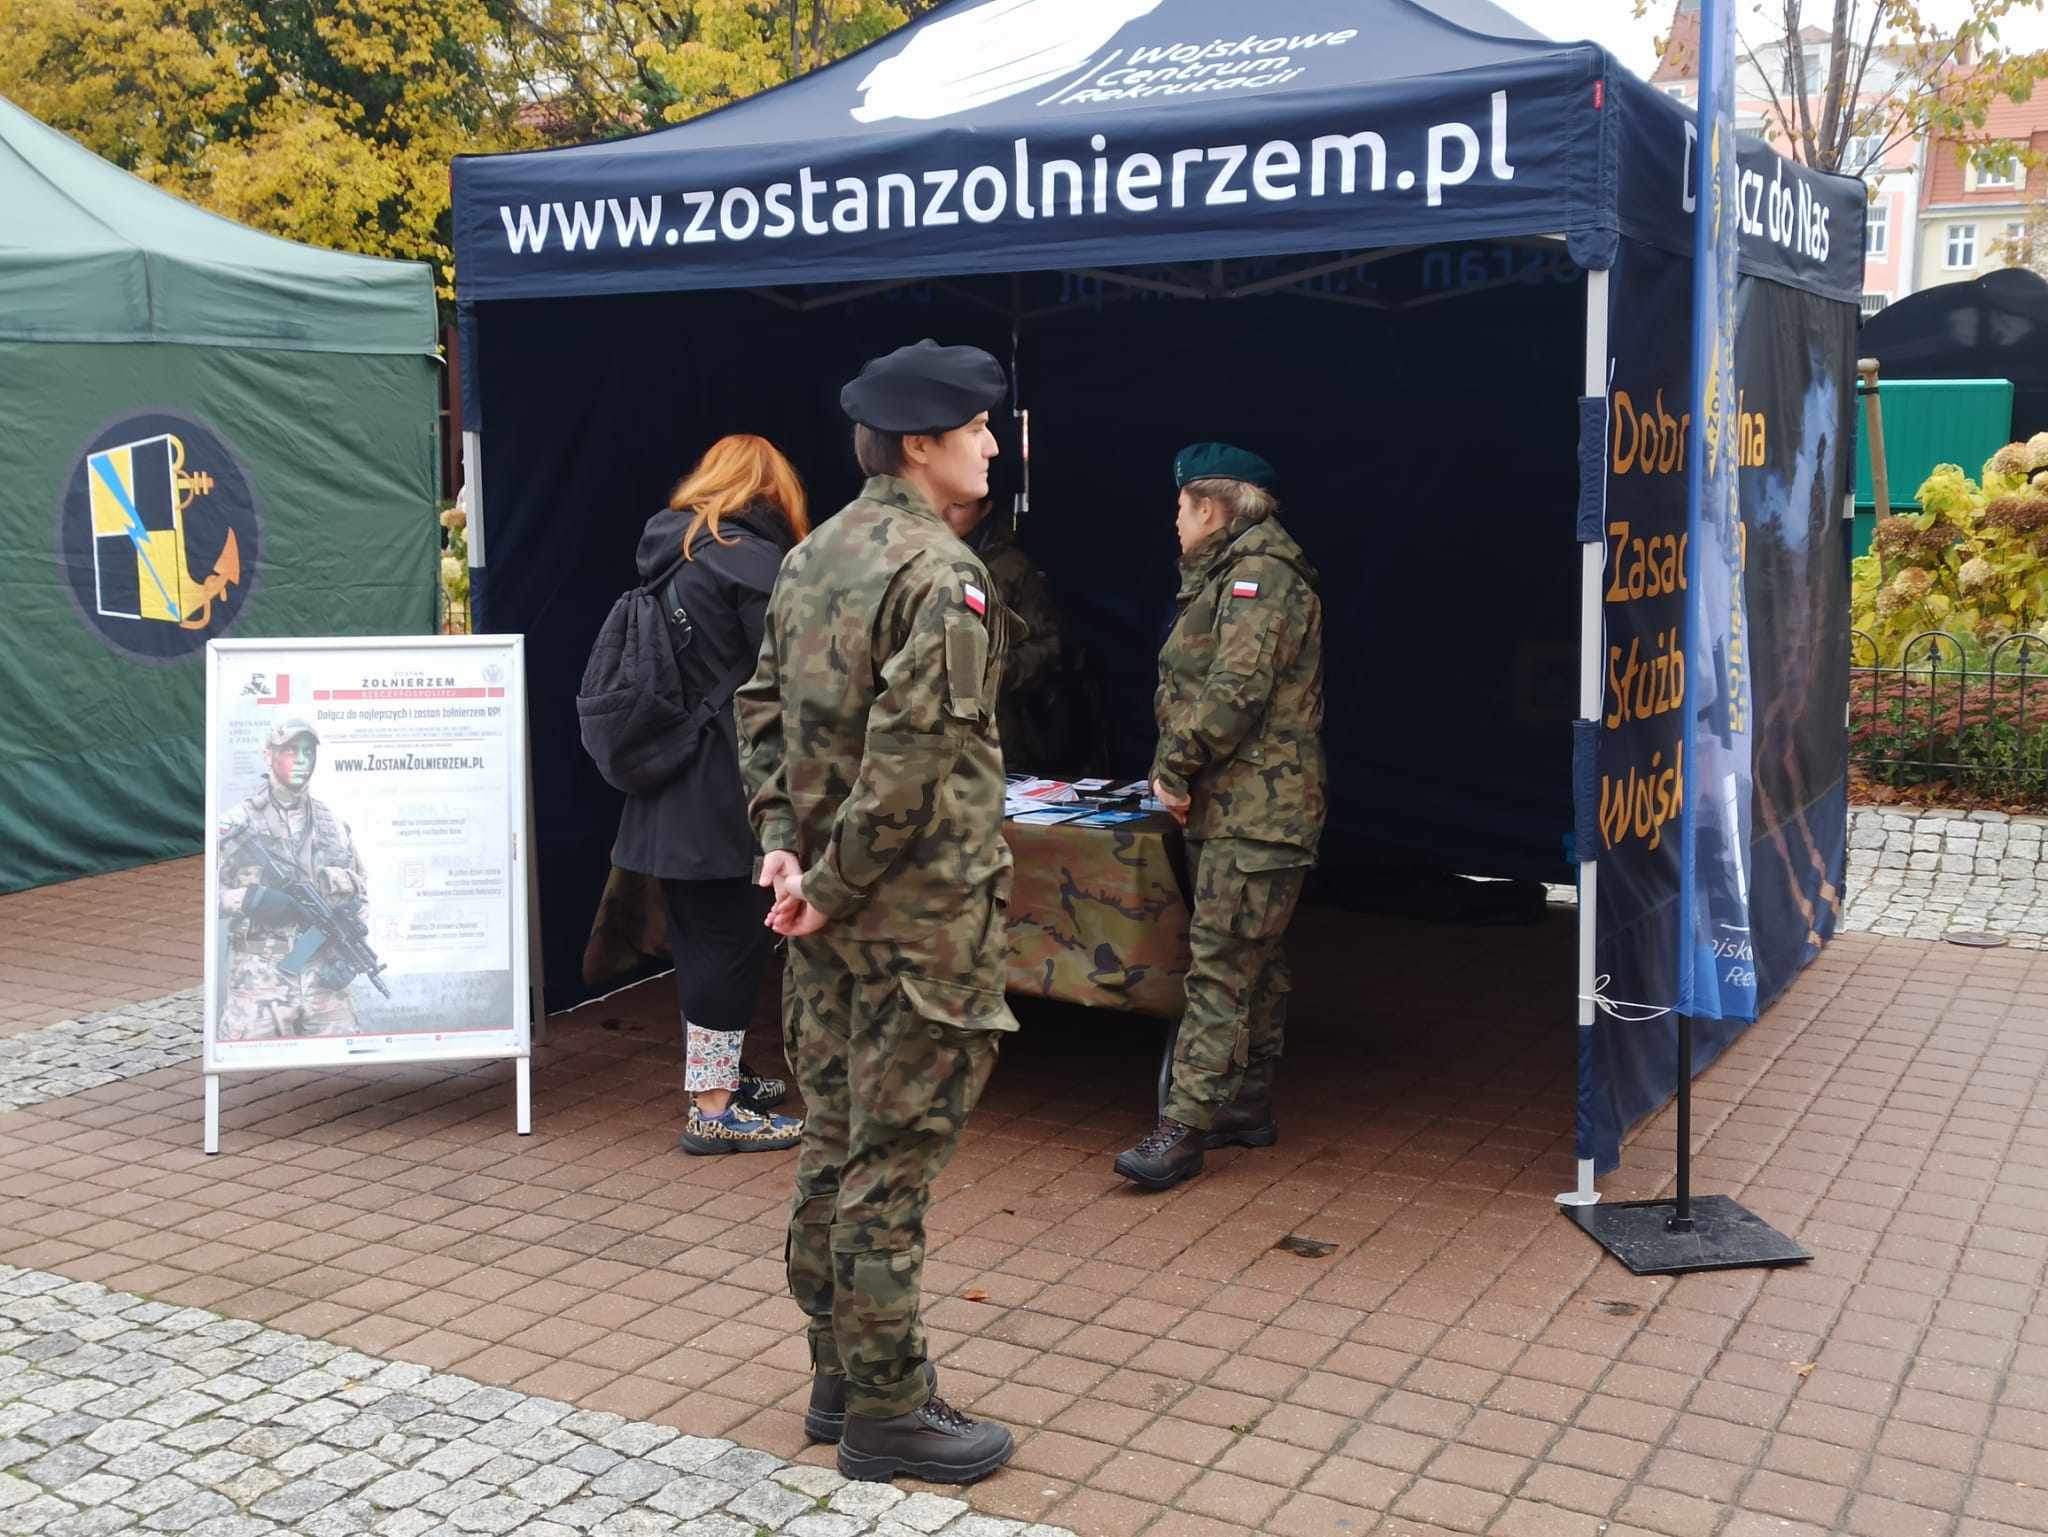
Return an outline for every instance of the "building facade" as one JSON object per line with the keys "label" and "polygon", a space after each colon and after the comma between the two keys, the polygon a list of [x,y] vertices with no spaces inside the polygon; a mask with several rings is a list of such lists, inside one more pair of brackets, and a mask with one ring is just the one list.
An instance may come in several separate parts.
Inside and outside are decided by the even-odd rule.
{"label": "building facade", "polygon": [[[1970,279],[2030,256],[2027,229],[2042,188],[2029,185],[2028,168],[2019,162],[1989,170],[1959,162],[1956,143],[1873,135],[1852,140],[1840,168],[1865,180],[1870,190],[1862,306],[1866,316],[1926,286]],[[1785,120],[1798,96],[1819,99],[1827,77],[1832,49],[1831,33],[1811,26],[1801,33],[1798,57],[1782,38],[1756,49],[1737,66],[1737,126],[1788,150],[1798,136]],[[1651,82],[1688,105],[1697,105],[1700,0],[1676,0],[1669,38]],[[2027,103],[1997,102],[1982,132],[2048,153],[2048,92]],[[1893,96],[1901,82],[1896,64],[1881,52],[1869,61],[1858,106],[1874,106]]]}

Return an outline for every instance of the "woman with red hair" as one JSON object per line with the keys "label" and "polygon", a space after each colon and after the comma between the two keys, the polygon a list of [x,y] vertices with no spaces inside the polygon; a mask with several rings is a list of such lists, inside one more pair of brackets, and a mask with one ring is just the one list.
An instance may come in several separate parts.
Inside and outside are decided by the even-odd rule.
{"label": "woman with red hair", "polygon": [[681,750],[674,775],[657,790],[628,797],[612,856],[615,865],[659,878],[663,890],[684,1036],[684,1087],[691,1104],[680,1146],[695,1154],[782,1150],[798,1143],[803,1123],[770,1112],[789,1092],[785,1082],[751,1073],[739,1056],[774,941],[763,923],[772,894],[752,883],[757,852],[739,772],[731,692],[750,675],[759,649],[768,598],[784,555],[810,532],[803,486],[788,460],[764,437],[734,434],[717,440],[644,528],[637,557],[641,582],[652,583],[674,568],[657,589],[685,688],[691,700],[719,699],[723,707],[696,740]]}

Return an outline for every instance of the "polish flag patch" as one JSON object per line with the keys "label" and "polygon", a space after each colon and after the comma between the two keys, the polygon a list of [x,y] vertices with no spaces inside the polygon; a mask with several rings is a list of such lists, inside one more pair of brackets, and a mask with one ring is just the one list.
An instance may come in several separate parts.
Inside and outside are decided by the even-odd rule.
{"label": "polish flag patch", "polygon": [[1231,591],[1232,599],[1255,599],[1259,594],[1260,589],[1257,581],[1239,580],[1233,583]]}
{"label": "polish flag patch", "polygon": [[963,584],[965,605],[978,616],[986,616],[986,597],[982,590],[971,584]]}

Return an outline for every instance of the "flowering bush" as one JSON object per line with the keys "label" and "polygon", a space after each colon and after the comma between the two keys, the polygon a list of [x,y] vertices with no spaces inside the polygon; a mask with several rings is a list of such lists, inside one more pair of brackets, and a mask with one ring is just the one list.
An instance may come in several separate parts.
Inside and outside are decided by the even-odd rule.
{"label": "flowering bush", "polygon": [[1861,663],[1933,665],[1925,645],[1906,657],[1911,638],[1930,630],[1944,631],[1958,642],[1968,665],[1981,665],[2002,640],[2020,632],[2039,631],[2048,620],[2048,432],[2002,448],[1983,465],[1980,481],[1970,479],[1957,464],[1939,465],[1915,494],[1922,511],[1888,518],[1876,529],[1871,553],[1853,562],[1852,625],[1870,638],[1877,656],[1858,655]]}
{"label": "flowering bush", "polygon": [[470,565],[467,560],[466,513],[460,501],[440,513],[439,518],[444,532],[442,550],[439,562],[439,583],[441,594],[441,632],[445,634],[469,632]]}

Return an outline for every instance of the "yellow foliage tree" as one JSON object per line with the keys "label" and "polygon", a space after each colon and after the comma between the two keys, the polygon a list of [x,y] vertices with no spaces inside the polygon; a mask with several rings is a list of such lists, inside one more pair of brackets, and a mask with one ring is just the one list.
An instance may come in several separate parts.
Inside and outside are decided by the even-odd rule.
{"label": "yellow foliage tree", "polygon": [[795,77],[887,34],[936,0],[122,0],[0,0],[0,94],[114,162],[177,194],[255,227],[309,243],[434,263],[443,296],[452,293],[447,165],[455,155],[611,137],[686,119]]}
{"label": "yellow foliage tree", "polygon": [[287,237],[372,254],[430,261],[449,291],[447,163],[455,153],[538,142],[519,120],[520,100],[504,65],[502,17],[488,0],[211,0],[140,0],[114,7],[73,0],[8,0],[0,9],[0,92],[115,163],[224,215]]}

